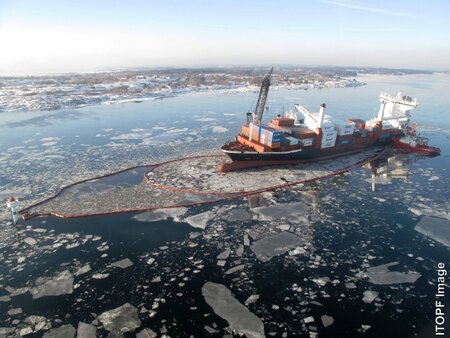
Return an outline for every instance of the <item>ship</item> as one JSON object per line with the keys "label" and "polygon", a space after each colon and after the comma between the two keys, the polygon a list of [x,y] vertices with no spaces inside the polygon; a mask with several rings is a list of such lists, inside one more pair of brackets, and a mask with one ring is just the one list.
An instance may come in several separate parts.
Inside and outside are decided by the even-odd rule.
{"label": "ship", "polygon": [[381,104],[377,116],[367,121],[362,119],[353,117],[346,120],[337,120],[326,114],[326,103],[320,104],[318,112],[311,112],[300,104],[295,104],[293,110],[280,114],[264,125],[262,121],[271,82],[272,69],[264,78],[261,85],[258,98],[254,112],[247,112],[247,121],[242,126],[241,131],[234,140],[223,145],[221,149],[232,161],[221,165],[218,170],[225,172],[240,169],[278,164],[299,163],[333,158],[361,151],[370,147],[394,145],[408,151],[422,152],[422,154],[435,155],[440,153],[439,148],[428,146],[425,139],[411,132],[414,128],[410,127],[410,112],[418,106],[417,100],[400,93],[394,96],[382,92],[379,97]]}
{"label": "ship", "polygon": [[440,148],[431,146],[429,144],[429,139],[425,137],[420,136],[417,132],[416,128],[416,124],[414,123],[411,128],[407,127],[402,137],[394,139],[393,142],[393,146],[404,151],[409,152],[425,155],[435,156],[440,154],[441,151]]}

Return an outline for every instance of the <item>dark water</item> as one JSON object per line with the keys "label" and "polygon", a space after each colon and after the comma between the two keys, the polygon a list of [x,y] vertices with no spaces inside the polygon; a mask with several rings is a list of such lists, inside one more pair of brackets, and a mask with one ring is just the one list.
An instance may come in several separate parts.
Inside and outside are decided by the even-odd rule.
{"label": "dark water", "polygon": [[[370,168],[359,168],[350,173],[309,185],[267,193],[255,197],[190,209],[178,217],[148,222],[136,221],[133,214],[64,220],[53,218],[37,218],[21,224],[14,232],[3,222],[5,236],[0,251],[0,297],[10,294],[6,287],[35,287],[37,277],[51,278],[65,269],[74,274],[87,263],[92,270],[74,278],[74,288],[71,294],[35,299],[27,292],[0,303],[0,327],[15,327],[19,330],[27,326],[25,319],[31,315],[45,316],[51,328],[70,322],[75,328],[80,321],[91,323],[99,314],[128,302],[137,308],[143,327],[148,327],[159,334],[164,325],[170,337],[205,336],[204,326],[216,327],[221,337],[228,332],[226,321],[215,314],[202,298],[201,287],[208,281],[224,284],[242,304],[254,293],[260,298],[246,307],[262,320],[266,336],[331,337],[429,337],[434,330],[434,306],[438,263],[450,264],[449,248],[413,230],[423,215],[449,219],[450,174],[449,143],[449,99],[442,95],[449,81],[448,76],[369,78],[367,87],[303,92],[275,91],[271,97],[273,105],[300,102],[313,106],[324,101],[329,107],[338,106],[345,114],[369,117],[378,111],[377,96],[381,90],[400,90],[425,102],[413,114],[433,144],[442,148],[442,156],[431,158],[393,153],[372,166],[378,170],[379,176],[373,192]],[[86,108],[71,112],[57,112],[41,117],[5,122],[1,129],[10,135],[1,139],[4,152],[2,166],[14,169],[14,176],[3,174],[0,179],[6,191],[16,189],[25,196],[43,194],[73,179],[66,163],[81,165],[86,176],[107,165],[126,166],[128,160],[147,162],[164,157],[163,153],[185,153],[178,141],[191,135],[191,145],[207,148],[218,144],[235,132],[241,122],[241,115],[222,115],[239,111],[249,105],[253,94],[234,94],[227,96],[191,96],[137,105]],[[251,243],[280,232],[286,227],[305,242],[303,253],[278,255],[266,262],[259,261],[248,245],[239,254],[244,235],[250,234]],[[421,274],[414,283],[374,284],[367,276],[368,268],[394,262],[391,271]],[[189,129],[171,136],[171,143],[163,147],[155,143],[145,149],[144,143],[162,134],[167,137],[172,126]],[[196,229],[188,224],[188,216],[210,211],[206,229]],[[265,207],[286,207],[285,217],[272,217]],[[110,263],[129,258],[135,264],[125,269],[110,267]],[[227,249],[232,250],[224,266],[218,266],[217,255]],[[323,314],[333,317],[335,323],[325,328],[321,321]],[[362,301],[367,290],[378,294],[372,302]],[[44,146],[45,137],[58,137],[56,144]],[[226,126],[230,131],[213,134],[212,127]],[[243,269],[234,273],[224,274],[229,268],[243,264]],[[29,167],[47,156],[49,160],[35,169]],[[8,310],[22,308],[22,314],[8,315]],[[22,240],[33,237],[38,243],[30,246]],[[99,327],[97,334],[106,337],[107,331]],[[10,147],[24,146],[14,155]],[[43,330],[28,336],[41,337]],[[450,307],[446,287],[445,305]],[[314,322],[304,323],[307,317],[314,317]]]}

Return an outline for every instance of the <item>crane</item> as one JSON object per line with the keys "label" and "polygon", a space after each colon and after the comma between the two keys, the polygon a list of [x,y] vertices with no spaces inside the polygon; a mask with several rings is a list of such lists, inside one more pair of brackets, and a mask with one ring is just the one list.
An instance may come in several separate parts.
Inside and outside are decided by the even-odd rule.
{"label": "crane", "polygon": [[273,70],[273,66],[267,75],[265,76],[262,82],[257,102],[254,113],[252,115],[251,113],[247,115],[247,119],[249,123],[254,122],[252,123],[258,125],[261,123],[263,115],[268,94],[271,83],[270,81]]}

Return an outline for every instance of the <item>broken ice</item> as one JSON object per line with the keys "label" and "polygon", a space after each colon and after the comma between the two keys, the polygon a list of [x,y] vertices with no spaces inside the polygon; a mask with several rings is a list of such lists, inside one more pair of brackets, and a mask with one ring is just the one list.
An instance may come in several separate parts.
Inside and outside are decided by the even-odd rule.
{"label": "broken ice", "polygon": [[366,275],[371,283],[376,284],[382,285],[387,284],[414,283],[415,283],[418,278],[421,277],[421,274],[417,272],[411,272],[403,273],[396,271],[391,271],[387,268],[400,264],[397,262],[393,262],[373,267],[367,269]]}
{"label": "broken ice", "polygon": [[450,220],[441,218],[427,216],[423,216],[414,229],[419,232],[428,237],[450,248]]}
{"label": "broken ice", "polygon": [[304,244],[304,240],[289,232],[280,232],[282,233],[265,238],[256,241],[251,245],[251,249],[259,260],[263,262],[267,262],[272,258],[278,255],[281,255],[298,246]]}
{"label": "broken ice", "polygon": [[202,294],[204,297],[207,304],[210,305],[216,314],[226,320],[229,324],[231,329],[240,335],[244,335],[249,338],[256,338],[265,337],[264,332],[264,326],[261,320],[251,312],[231,295],[231,291],[223,285],[210,282],[206,282],[202,288]]}
{"label": "broken ice", "polygon": [[45,278],[38,278],[36,281],[36,287],[30,290],[30,292],[35,300],[36,299],[47,296],[59,296],[65,294],[71,294],[73,291],[73,283],[74,279],[72,274],[67,270],[60,273],[51,279]]}
{"label": "broken ice", "polygon": [[134,332],[136,328],[140,328],[141,322],[138,316],[138,312],[136,308],[129,303],[125,303],[125,304],[119,307],[112,310],[107,311],[101,314],[98,319],[103,325],[105,329],[116,335],[121,335],[127,332]]}

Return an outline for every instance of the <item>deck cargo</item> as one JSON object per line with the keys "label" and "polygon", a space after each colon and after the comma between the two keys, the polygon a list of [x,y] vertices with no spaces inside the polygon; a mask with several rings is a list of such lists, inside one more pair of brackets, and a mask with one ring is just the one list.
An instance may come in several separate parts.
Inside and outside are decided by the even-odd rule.
{"label": "deck cargo", "polygon": [[357,128],[361,129],[365,128],[365,125],[366,121],[358,118],[350,118],[346,120],[348,121],[346,122],[350,123],[354,123],[355,128]]}

